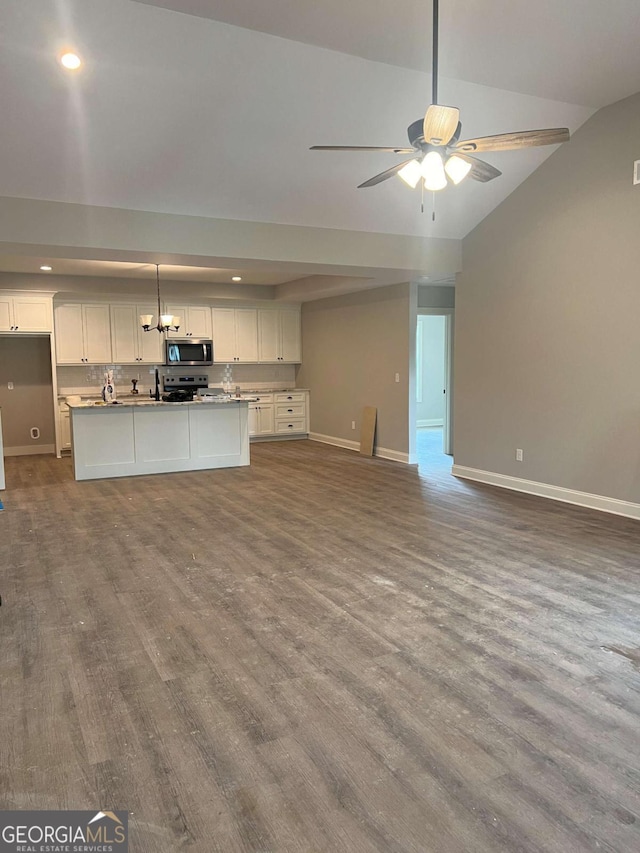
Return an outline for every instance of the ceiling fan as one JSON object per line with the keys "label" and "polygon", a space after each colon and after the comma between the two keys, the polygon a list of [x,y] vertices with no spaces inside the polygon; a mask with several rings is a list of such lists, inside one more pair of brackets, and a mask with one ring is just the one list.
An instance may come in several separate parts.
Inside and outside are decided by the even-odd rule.
{"label": "ceiling fan", "polygon": [[462,126],[460,121],[458,108],[438,104],[438,34],[439,0],[433,0],[432,104],[428,107],[424,119],[415,120],[408,128],[408,136],[411,147],[341,146],[312,146],[310,150],[341,151],[374,151],[413,155],[410,159],[404,160],[361,184],[357,188],[372,187],[398,174],[413,189],[422,178],[426,190],[435,191],[443,189],[448,185],[448,180],[457,185],[468,175],[476,181],[487,182],[501,175],[500,171],[492,165],[474,156],[477,152],[504,151],[562,143],[570,139],[568,128],[555,128],[512,132],[484,137],[460,140]]}

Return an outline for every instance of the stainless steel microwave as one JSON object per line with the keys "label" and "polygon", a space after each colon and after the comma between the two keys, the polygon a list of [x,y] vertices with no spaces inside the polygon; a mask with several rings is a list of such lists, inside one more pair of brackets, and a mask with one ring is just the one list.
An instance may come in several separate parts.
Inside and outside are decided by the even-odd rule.
{"label": "stainless steel microwave", "polygon": [[206,366],[213,365],[213,342],[209,339],[197,339],[191,338],[181,339],[169,338],[165,340],[165,366]]}

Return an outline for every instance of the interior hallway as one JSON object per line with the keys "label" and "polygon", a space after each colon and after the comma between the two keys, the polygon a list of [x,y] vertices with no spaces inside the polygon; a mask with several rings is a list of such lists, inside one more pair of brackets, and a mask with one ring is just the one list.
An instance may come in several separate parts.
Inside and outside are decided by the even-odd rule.
{"label": "interior hallway", "polygon": [[629,851],[640,848],[638,809],[640,702],[638,595],[640,523],[460,480],[306,441],[253,444],[250,468],[74,483],[69,459],[46,457],[9,458],[0,524],[0,644],[0,800],[2,808],[128,808],[133,853],[269,851],[313,853],[452,853]]}

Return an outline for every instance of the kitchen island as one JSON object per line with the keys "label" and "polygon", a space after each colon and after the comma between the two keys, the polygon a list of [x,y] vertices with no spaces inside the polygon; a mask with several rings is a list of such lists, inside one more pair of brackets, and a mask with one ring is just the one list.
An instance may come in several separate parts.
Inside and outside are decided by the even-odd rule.
{"label": "kitchen island", "polygon": [[83,480],[232,467],[249,465],[248,402],[231,398],[217,401],[169,402],[148,400],[100,405],[88,402],[69,403],[72,440],[72,456],[75,480]]}

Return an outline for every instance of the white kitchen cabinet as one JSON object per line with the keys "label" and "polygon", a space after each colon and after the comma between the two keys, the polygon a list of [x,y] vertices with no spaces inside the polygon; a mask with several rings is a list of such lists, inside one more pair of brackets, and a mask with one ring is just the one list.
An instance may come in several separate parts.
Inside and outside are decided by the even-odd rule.
{"label": "white kitchen cabinet", "polygon": [[55,307],[56,360],[58,364],[108,364],[112,362],[109,304],[99,304],[65,303]]}
{"label": "white kitchen cabinet", "polygon": [[274,394],[274,428],[275,434],[280,435],[287,433],[300,434],[308,433],[308,391],[292,391],[290,392],[281,392]]}
{"label": "white kitchen cabinet", "polygon": [[52,298],[25,296],[18,294],[1,293],[0,298],[0,331],[7,332],[24,332],[28,333],[39,332],[51,332],[53,327],[52,306]]}
{"label": "white kitchen cabinet", "polygon": [[113,362],[117,364],[126,364],[141,363],[158,365],[163,363],[164,359],[163,346],[165,337],[154,328],[148,332],[143,331],[140,322],[140,314],[154,314],[157,309],[149,305],[115,305],[111,304],[111,333],[112,355]]}
{"label": "white kitchen cabinet", "polygon": [[[189,337],[209,339],[212,337],[211,330],[211,308],[207,306],[181,305],[170,304],[166,306],[167,313],[171,314],[175,317],[180,318],[180,327],[178,331],[169,331],[166,335],[170,338],[182,338]],[[157,313],[157,306],[153,313]]]}
{"label": "white kitchen cabinet", "polygon": [[246,395],[250,400],[249,405],[249,437],[264,437],[281,436],[286,434],[303,435],[309,433],[308,418],[309,411],[307,391],[282,392]]}
{"label": "white kitchen cabinet", "polygon": [[224,363],[258,363],[258,314],[257,309],[249,308],[214,308],[212,312],[213,326],[214,361]]}
{"label": "white kitchen cabinet", "polygon": [[70,414],[69,408],[65,402],[60,402],[58,415],[59,419],[59,432],[62,450],[71,450]]}
{"label": "white kitchen cabinet", "polygon": [[249,403],[249,420],[248,422],[249,436],[271,435],[274,434],[274,408],[273,404],[256,403]]}
{"label": "white kitchen cabinet", "polygon": [[258,314],[259,362],[297,363],[301,362],[301,336],[300,311],[296,309],[259,309]]}

